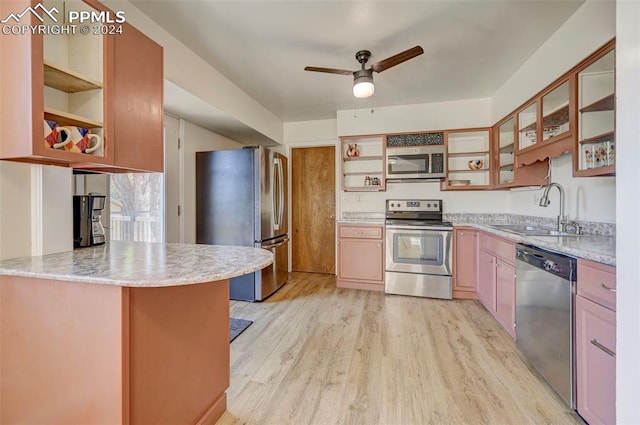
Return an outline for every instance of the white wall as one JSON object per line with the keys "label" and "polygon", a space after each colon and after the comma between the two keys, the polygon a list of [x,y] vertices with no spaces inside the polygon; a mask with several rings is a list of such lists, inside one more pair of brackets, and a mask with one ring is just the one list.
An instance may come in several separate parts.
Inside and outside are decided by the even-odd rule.
{"label": "white wall", "polygon": [[640,304],[640,263],[640,221],[638,220],[640,208],[640,168],[637,163],[640,156],[640,44],[640,27],[637,22],[640,15],[640,1],[618,0],[617,5],[616,80],[617,106],[616,113],[617,166],[617,225],[620,230],[617,234],[617,318],[616,373],[617,424],[640,424],[640,405],[637,398],[640,393]]}
{"label": "white wall", "polygon": [[4,161],[0,161],[0,260],[31,255],[31,217],[30,213],[31,207],[31,167],[26,164]]}
{"label": "white wall", "polygon": [[[573,167],[571,155],[567,154],[551,160],[551,181],[561,184],[565,191],[565,214],[574,219],[615,223],[616,177],[605,177],[573,178],[572,173]],[[559,213],[559,192],[555,189],[550,190],[550,198],[551,204],[545,208],[537,205],[544,189],[539,189],[531,191],[512,191],[510,198],[510,212],[514,214],[531,215],[555,218]]]}
{"label": "white wall", "polygon": [[284,139],[285,143],[292,142],[319,142],[338,139],[337,130],[337,119],[329,119],[327,120],[304,121],[284,123]]}
{"label": "white wall", "polygon": [[587,0],[546,43],[541,46],[523,65],[492,97],[492,123],[497,122],[510,113],[553,81],[568,71],[615,36],[616,27],[615,22],[615,2],[610,0]]}
{"label": "white wall", "polygon": [[490,98],[420,104],[385,107],[370,109],[346,110],[337,111],[337,132],[338,136],[423,131],[483,127],[491,126],[491,103]]}
{"label": "white wall", "polygon": [[72,204],[72,172],[69,168],[0,161],[0,259],[4,259],[69,251],[73,249]]}
{"label": "white wall", "polygon": [[184,230],[183,239],[184,243],[196,243],[196,218],[195,167],[195,153],[199,151],[205,151],[242,148],[241,144],[184,120],[181,120],[182,160],[181,168],[183,175],[183,216]]}

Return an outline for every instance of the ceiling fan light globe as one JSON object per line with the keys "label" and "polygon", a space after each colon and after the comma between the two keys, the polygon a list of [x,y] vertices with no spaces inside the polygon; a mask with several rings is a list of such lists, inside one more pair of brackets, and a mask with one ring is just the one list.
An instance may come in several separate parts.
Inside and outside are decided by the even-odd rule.
{"label": "ceiling fan light globe", "polygon": [[373,83],[368,81],[362,81],[360,82],[356,82],[353,87],[353,95],[358,98],[367,98],[373,95],[375,88]]}

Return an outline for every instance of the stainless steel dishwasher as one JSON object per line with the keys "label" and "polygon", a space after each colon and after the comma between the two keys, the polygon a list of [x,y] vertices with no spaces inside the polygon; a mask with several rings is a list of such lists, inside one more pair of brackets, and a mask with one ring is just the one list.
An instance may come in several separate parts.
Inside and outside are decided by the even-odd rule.
{"label": "stainless steel dishwasher", "polygon": [[575,409],[575,388],[574,317],[576,271],[576,259],[571,257],[527,245],[517,244],[516,249],[517,276],[516,281],[516,344],[518,348],[546,381],[571,408]]}

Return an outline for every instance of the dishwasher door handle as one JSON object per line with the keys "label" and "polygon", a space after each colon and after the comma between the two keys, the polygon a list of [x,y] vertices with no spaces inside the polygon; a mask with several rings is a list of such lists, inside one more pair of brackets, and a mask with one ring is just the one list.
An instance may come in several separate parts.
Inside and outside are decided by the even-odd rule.
{"label": "dishwasher door handle", "polygon": [[597,340],[599,339],[593,339],[591,340],[591,344],[592,344],[598,348],[614,358],[616,357],[616,356],[615,352],[612,351],[603,345]]}

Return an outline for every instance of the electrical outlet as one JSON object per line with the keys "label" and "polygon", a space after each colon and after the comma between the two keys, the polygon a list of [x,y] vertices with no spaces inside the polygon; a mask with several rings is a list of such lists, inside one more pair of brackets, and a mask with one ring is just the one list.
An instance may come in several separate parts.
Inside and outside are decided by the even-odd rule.
{"label": "electrical outlet", "polygon": [[361,203],[363,199],[362,195],[357,195],[356,201],[358,202],[356,203]]}

